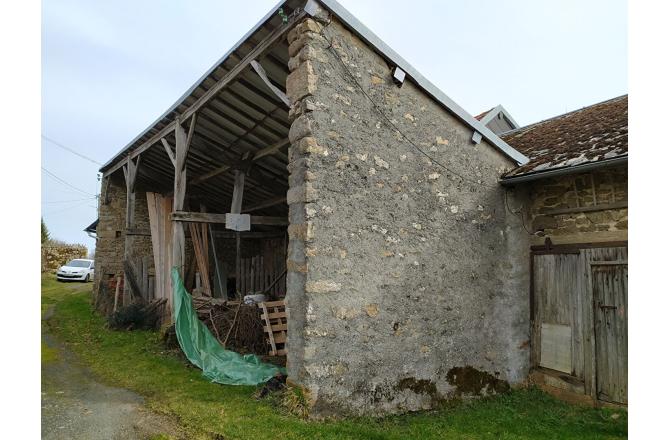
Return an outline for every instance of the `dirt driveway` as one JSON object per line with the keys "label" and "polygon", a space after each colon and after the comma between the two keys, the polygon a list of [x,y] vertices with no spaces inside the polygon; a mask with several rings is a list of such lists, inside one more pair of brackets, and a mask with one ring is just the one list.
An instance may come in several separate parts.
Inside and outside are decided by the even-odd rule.
{"label": "dirt driveway", "polygon": [[[169,418],[152,412],[145,408],[141,396],[126,389],[111,387],[101,383],[83,366],[77,360],[75,356],[48,334],[43,333],[42,340],[47,347],[56,351],[55,359],[42,364],[42,390],[41,403],[42,439],[57,440],[84,439],[88,440],[135,439],[147,439],[162,434],[179,438],[183,437],[175,423]],[[51,314],[48,310],[44,319],[48,319]]]}

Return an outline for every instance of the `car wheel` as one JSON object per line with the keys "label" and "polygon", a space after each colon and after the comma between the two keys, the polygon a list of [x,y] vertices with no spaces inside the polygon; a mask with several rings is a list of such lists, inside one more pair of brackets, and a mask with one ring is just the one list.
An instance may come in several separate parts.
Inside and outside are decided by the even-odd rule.
{"label": "car wheel", "polygon": [[90,274],[87,274],[85,279],[84,280],[85,284],[86,283],[90,281]]}

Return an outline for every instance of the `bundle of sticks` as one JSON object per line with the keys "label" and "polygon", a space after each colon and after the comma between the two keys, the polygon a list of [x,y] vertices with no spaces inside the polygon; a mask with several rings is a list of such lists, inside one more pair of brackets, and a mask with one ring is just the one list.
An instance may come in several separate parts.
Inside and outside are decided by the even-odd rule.
{"label": "bundle of sticks", "polygon": [[205,323],[212,333],[225,348],[241,353],[248,353],[265,354],[267,350],[263,325],[257,305],[253,304],[246,304],[236,301],[227,301],[216,299],[201,297],[193,299],[194,306],[200,319]]}

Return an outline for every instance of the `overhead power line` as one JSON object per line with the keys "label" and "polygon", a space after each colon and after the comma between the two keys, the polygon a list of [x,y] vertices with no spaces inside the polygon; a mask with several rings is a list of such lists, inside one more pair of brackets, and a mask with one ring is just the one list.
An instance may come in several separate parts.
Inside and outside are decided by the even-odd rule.
{"label": "overhead power line", "polygon": [[102,166],[103,164],[97,161],[78,152],[73,149],[62,144],[42,134],[41,137],[54,145],[55,145],[79,157],[98,165]]}
{"label": "overhead power line", "polygon": [[94,196],[96,197],[96,195],[76,187],[64,180],[54,174],[45,168],[41,167],[42,171],[43,171],[48,175],[57,181],[85,195]]}
{"label": "overhead power line", "polygon": [[80,207],[89,201],[86,201],[88,200],[81,202],[80,202],[65,208],[58,209],[54,211],[50,211],[42,214],[45,216],[50,216],[56,214],[61,213]]}
{"label": "overhead power line", "polygon": [[55,201],[43,201],[42,204],[53,204],[70,203],[86,201],[97,199],[97,196],[93,197],[91,197],[80,199],[67,200]]}

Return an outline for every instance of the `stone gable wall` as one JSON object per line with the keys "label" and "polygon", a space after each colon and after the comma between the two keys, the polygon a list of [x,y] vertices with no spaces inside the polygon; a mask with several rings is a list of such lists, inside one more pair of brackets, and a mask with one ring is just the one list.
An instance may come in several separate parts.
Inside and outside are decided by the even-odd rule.
{"label": "stone gable wall", "polygon": [[[288,372],[290,381],[306,388],[313,417],[335,414],[377,414],[431,408],[441,400],[461,394],[485,394],[525,380],[528,370],[529,311],[528,238],[519,219],[504,210],[504,189],[498,185],[498,177],[515,164],[486,143],[472,144],[472,131],[407,80],[401,88],[394,84],[387,63],[334,19],[329,25],[308,18],[289,33],[290,71],[286,89],[293,103],[289,172],[290,239],[288,257]],[[394,126],[401,130],[432,158],[448,167],[448,171],[417,151]],[[392,122],[387,122],[354,83],[358,81]],[[355,82],[328,48],[330,43],[355,79]]]}

